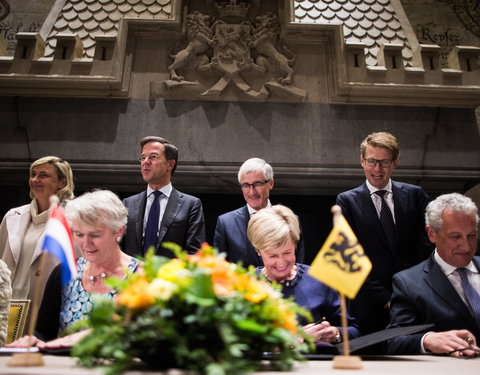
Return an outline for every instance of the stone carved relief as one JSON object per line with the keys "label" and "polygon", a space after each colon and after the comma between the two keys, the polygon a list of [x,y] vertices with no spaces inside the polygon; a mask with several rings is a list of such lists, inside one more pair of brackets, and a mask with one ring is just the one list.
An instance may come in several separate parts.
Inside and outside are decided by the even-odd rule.
{"label": "stone carved relief", "polygon": [[[171,77],[163,83],[170,89],[181,87],[185,88],[202,85],[197,81],[192,81],[180,74],[181,68],[194,66],[200,74],[213,77],[221,74],[220,78],[201,93],[202,97],[218,97],[230,85],[234,85],[250,98],[259,101],[268,98],[272,92],[279,92],[294,100],[303,100],[306,96],[306,90],[293,86],[293,81],[295,56],[284,43],[280,35],[280,23],[277,16],[271,12],[258,15],[259,0],[245,1],[230,0],[229,2],[209,2],[213,7],[211,14],[204,14],[198,11],[190,12],[185,18],[184,24],[187,43],[185,47],[172,56],[173,62],[168,68]],[[247,72],[259,72],[261,83],[257,79],[253,82],[251,76],[248,80],[241,74]],[[214,20],[214,14],[218,14],[218,19]]]}

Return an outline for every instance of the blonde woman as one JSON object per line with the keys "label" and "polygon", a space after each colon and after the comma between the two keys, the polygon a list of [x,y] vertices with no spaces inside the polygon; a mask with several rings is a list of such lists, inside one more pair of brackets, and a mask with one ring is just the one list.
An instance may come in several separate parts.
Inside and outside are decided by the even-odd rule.
{"label": "blonde woman", "polygon": [[[299,223],[296,215],[287,207],[280,205],[275,205],[271,207],[263,209],[256,213],[249,222],[247,234],[250,241],[263,260],[264,266],[256,268],[258,274],[263,276],[267,281],[278,283],[282,286],[281,292],[285,298],[293,297],[296,303],[310,311],[315,322],[304,325],[305,332],[311,336],[315,343],[327,343],[332,344],[342,342],[343,334],[341,326],[341,313],[339,296],[334,290],[312,277],[308,273],[309,266],[296,262],[295,250],[300,237]],[[348,330],[349,338],[359,337],[360,333],[354,319],[348,316]]]}
{"label": "blonde woman", "polygon": [[[12,294],[12,299],[32,299],[35,288],[39,288],[38,292],[42,295],[49,275],[58,262],[54,257],[41,251],[41,241],[49,215],[49,200],[52,195],[57,195],[62,206],[73,197],[74,184],[72,171],[69,163],[55,156],[47,156],[34,161],[31,165],[29,171],[29,181],[31,203],[9,210],[4,217],[0,226],[0,257],[7,265],[11,272]],[[39,264],[42,256],[47,256],[45,275],[40,276]],[[39,285],[39,280],[43,280],[43,284]]]}

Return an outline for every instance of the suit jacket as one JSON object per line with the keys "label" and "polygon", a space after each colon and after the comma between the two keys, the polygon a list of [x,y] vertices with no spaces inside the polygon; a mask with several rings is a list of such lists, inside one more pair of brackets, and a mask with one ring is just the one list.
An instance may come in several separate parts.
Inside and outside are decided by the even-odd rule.
{"label": "suit jacket", "polygon": [[[429,259],[409,269],[396,274],[393,279],[393,294],[391,304],[391,319],[388,328],[433,323],[434,327],[430,330],[438,332],[456,329],[468,329],[480,342],[480,328],[468,308],[443,272],[432,255]],[[390,341],[387,345],[388,352],[394,354],[420,354],[421,350],[420,345],[421,339],[424,333],[402,336]],[[475,256],[473,260],[478,270],[480,268],[480,257]]]}
{"label": "suit jacket", "polygon": [[[193,253],[197,251],[205,240],[205,225],[202,205],[200,199],[190,195],[180,192],[176,189],[172,189],[162,220],[160,227],[159,236],[157,247],[157,254],[169,257],[174,257],[171,251],[160,246],[164,242],[172,242],[176,243],[189,252]],[[128,210],[128,218],[126,234],[123,242],[124,250],[127,254],[134,256],[134,255],[143,254],[143,226],[147,195],[146,190],[138,194],[125,198],[124,203]]]}
{"label": "suit jacket", "polygon": [[337,198],[337,203],[342,208],[342,212],[358,239],[372,263],[372,270],[367,280],[354,300],[350,302],[351,312],[358,320],[362,333],[369,333],[384,329],[388,323],[389,317],[388,310],[383,307],[390,301],[392,289],[392,278],[395,273],[408,268],[428,258],[434,247],[428,240],[425,233],[424,214],[426,206],[430,200],[427,194],[418,186],[392,181],[392,187],[396,228],[396,236],[393,251],[389,249],[388,242],[366,184],[346,192],[341,193]]}
{"label": "suit jacket", "polygon": [[[252,265],[256,267],[263,266],[263,262],[248,239],[247,234],[248,223],[250,219],[247,205],[238,209],[226,213],[218,217],[215,231],[213,244],[219,251],[227,254],[226,259],[231,262],[236,263],[240,261],[246,267]],[[302,264],[305,252],[304,247],[303,235],[298,242],[296,252],[296,261]]]}

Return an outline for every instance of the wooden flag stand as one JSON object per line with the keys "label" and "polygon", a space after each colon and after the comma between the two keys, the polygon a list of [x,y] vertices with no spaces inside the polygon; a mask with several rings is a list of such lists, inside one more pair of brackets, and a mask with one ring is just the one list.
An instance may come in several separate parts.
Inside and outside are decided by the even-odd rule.
{"label": "wooden flag stand", "polygon": [[349,341],[347,323],[347,316],[345,298],[344,294],[340,294],[341,306],[341,314],[343,333],[343,355],[334,357],[333,364],[333,369],[363,369],[363,364],[361,358],[358,356],[351,356],[350,353]]}
{"label": "wooden flag stand", "polygon": [[[45,276],[46,278],[45,272],[47,256],[50,256],[44,251],[40,256],[40,262],[39,267],[40,275],[34,293],[32,300],[31,316],[30,316],[27,335],[28,333],[29,337],[28,350],[23,353],[14,353],[7,362],[7,366],[11,367],[44,366],[43,357],[41,353],[31,351],[32,347],[32,342],[40,305],[40,288],[39,286],[44,284]],[[50,208],[59,204],[59,198],[55,195],[50,196]]]}
{"label": "wooden flag stand", "polygon": [[[341,316],[343,332],[343,355],[337,356],[334,357],[333,364],[333,369],[363,369],[363,364],[361,358],[358,356],[350,356],[350,350],[347,323],[347,313],[345,297],[344,293],[339,293],[340,297],[341,307]],[[336,220],[342,215],[340,206],[334,205],[331,210],[333,215],[333,220],[334,226]]]}

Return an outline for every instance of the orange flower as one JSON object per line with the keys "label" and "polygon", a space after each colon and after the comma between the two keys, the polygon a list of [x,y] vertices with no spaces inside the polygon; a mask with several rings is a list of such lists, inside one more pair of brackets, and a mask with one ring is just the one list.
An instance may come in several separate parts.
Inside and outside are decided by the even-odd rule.
{"label": "orange flower", "polygon": [[249,301],[253,303],[258,303],[264,300],[268,297],[267,288],[268,286],[261,282],[245,274],[241,274],[237,276],[237,288],[239,291],[244,293],[244,298]]}
{"label": "orange flower", "polygon": [[154,296],[150,293],[149,288],[149,284],[145,276],[141,276],[118,294],[116,299],[119,304],[133,309],[145,309],[149,307],[153,304],[155,300]]}

